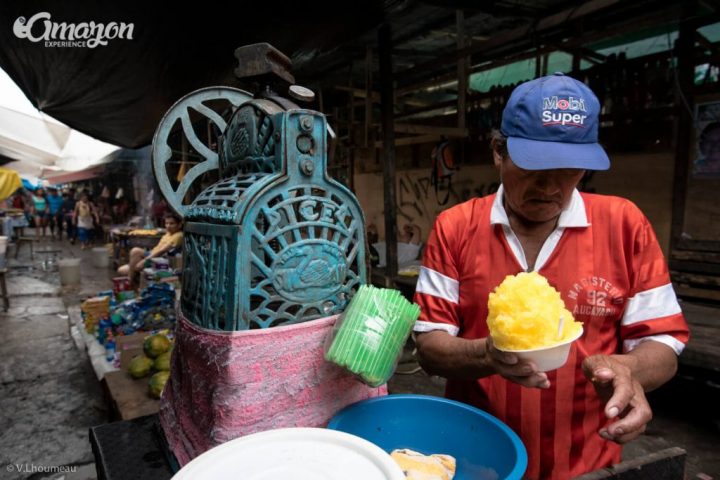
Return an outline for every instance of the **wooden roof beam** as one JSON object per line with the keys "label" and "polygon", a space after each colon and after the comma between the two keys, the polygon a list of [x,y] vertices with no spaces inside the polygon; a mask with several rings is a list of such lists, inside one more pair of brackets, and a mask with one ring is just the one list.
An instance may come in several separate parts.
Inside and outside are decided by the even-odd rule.
{"label": "wooden roof beam", "polygon": [[567,9],[556,14],[550,15],[536,22],[505,32],[493,37],[488,41],[472,45],[454,52],[444,52],[431,60],[401,72],[396,72],[394,77],[398,79],[411,77],[420,73],[436,69],[440,65],[455,63],[460,59],[467,56],[489,50],[541,32],[581,18],[612,6],[620,2],[620,0],[592,0],[579,6]]}

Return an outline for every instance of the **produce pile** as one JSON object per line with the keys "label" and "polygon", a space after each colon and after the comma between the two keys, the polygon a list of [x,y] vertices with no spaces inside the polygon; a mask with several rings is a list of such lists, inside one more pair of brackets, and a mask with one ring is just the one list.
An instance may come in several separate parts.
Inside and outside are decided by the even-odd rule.
{"label": "produce pile", "polygon": [[128,372],[134,378],[138,379],[146,377],[152,373],[148,384],[150,397],[160,398],[161,394],[170,374],[170,362],[173,345],[172,341],[164,334],[156,334],[147,337],[143,344],[143,348],[144,354],[134,356],[129,365]]}

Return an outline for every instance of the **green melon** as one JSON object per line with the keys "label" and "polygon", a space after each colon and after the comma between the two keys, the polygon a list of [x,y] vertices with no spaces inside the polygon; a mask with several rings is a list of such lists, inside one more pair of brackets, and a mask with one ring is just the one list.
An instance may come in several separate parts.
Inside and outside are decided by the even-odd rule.
{"label": "green melon", "polygon": [[170,375],[170,371],[160,371],[151,376],[149,383],[149,392],[152,397],[156,398],[160,398],[163,390],[168,380]]}
{"label": "green melon", "polygon": [[167,336],[161,334],[157,334],[147,337],[144,342],[143,347],[145,353],[148,357],[155,358],[171,349],[171,343]]}
{"label": "green melon", "polygon": [[154,362],[154,369],[158,371],[170,371],[170,366],[171,352],[169,351],[159,355]]}
{"label": "green melon", "polygon": [[142,378],[148,375],[150,371],[153,366],[153,360],[144,355],[138,355],[133,357],[129,365],[128,371],[130,375],[134,378]]}

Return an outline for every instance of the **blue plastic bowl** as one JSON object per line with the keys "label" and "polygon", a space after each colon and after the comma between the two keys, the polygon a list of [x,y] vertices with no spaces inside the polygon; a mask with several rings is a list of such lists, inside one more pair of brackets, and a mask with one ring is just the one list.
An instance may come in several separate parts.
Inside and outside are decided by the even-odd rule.
{"label": "blue plastic bowl", "polygon": [[527,452],[519,437],[506,425],[486,412],[463,403],[438,397],[407,394],[400,394],[374,398],[353,404],[338,412],[328,424],[328,428],[353,434],[372,442],[388,452],[395,449],[408,448],[424,454],[442,453],[452,455],[457,461],[456,480],[521,479],[527,467]]}

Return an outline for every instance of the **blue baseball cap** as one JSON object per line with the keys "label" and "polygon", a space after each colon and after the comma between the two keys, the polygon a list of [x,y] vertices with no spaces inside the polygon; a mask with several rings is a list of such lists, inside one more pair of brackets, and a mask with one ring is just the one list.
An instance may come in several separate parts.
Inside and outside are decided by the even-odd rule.
{"label": "blue baseball cap", "polygon": [[526,82],[514,89],[503,112],[501,127],[501,133],[507,137],[507,148],[513,163],[525,170],[540,170],[566,168],[597,170],[607,170],[610,165],[609,157],[598,142],[598,133],[600,105],[596,95],[583,83],[560,72]]}

